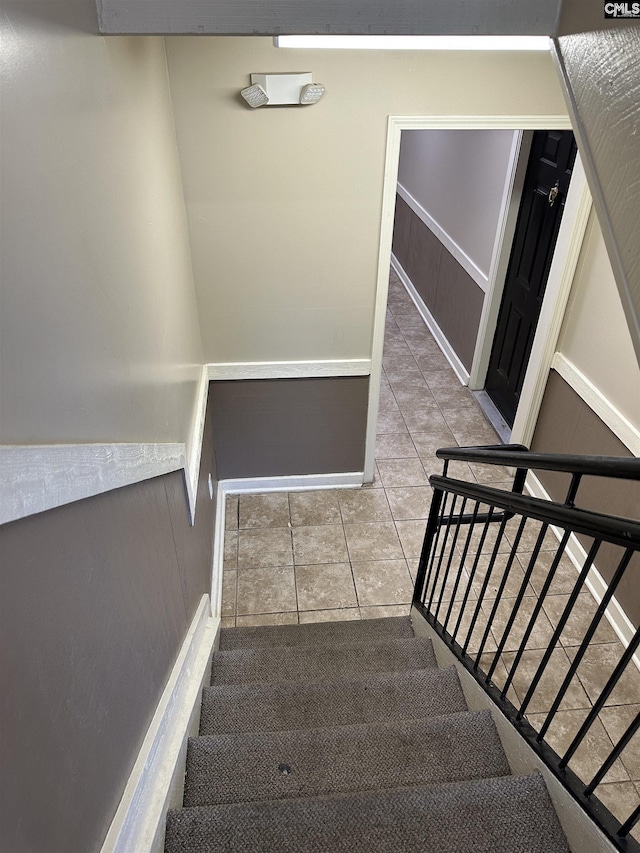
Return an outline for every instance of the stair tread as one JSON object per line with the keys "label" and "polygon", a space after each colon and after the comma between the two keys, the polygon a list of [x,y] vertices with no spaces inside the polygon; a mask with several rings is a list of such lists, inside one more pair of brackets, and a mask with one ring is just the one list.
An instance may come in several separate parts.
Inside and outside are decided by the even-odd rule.
{"label": "stair tread", "polygon": [[220,734],[250,731],[275,731],[322,727],[328,724],[339,725],[374,722],[387,719],[415,719],[446,714],[467,709],[455,667],[445,670],[427,669],[401,673],[383,673],[372,676],[303,683],[289,682],[264,685],[229,685],[204,688],[199,734]]}
{"label": "stair tread", "polygon": [[346,641],[362,642],[394,637],[411,639],[414,635],[410,618],[405,616],[380,619],[354,620],[339,622],[312,623],[301,625],[284,625],[234,628],[225,628],[220,633],[220,650],[281,646],[310,645],[320,642],[324,644],[340,643]]}
{"label": "stair tread", "polygon": [[266,648],[250,648],[216,652],[213,657],[211,685],[277,682],[326,679],[362,674],[373,674],[381,672],[399,672],[437,666],[431,640],[411,638],[407,639],[388,639],[380,643],[342,643],[325,646],[281,646]]}
{"label": "stair tread", "polygon": [[510,772],[490,711],[471,712],[467,711],[442,717],[283,732],[198,737],[189,740],[184,805],[190,807],[211,804],[316,796],[340,792],[350,792],[439,783],[504,775]]}
{"label": "stair tread", "polygon": [[515,853],[570,853],[541,776],[510,776],[459,783],[398,789],[371,793],[188,808],[169,812],[165,853],[218,853],[222,851],[261,853],[277,850],[289,850],[304,853],[365,851],[373,853]]}

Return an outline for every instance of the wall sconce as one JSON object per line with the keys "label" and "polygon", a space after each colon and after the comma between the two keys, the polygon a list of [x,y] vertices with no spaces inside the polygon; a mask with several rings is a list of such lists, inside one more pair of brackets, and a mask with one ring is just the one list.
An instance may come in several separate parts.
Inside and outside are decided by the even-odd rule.
{"label": "wall sconce", "polygon": [[325,92],[325,87],[321,84],[312,82],[312,73],[274,73],[272,74],[251,74],[251,85],[244,89],[240,93],[249,106],[255,108],[266,105],[270,106],[279,105],[308,105],[316,103]]}

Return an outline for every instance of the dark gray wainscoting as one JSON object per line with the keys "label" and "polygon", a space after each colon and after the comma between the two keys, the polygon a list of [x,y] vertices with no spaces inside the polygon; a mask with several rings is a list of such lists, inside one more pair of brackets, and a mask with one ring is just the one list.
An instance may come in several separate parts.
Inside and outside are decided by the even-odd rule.
{"label": "dark gray wainscoting", "polygon": [[217,466],[220,479],[353,472],[363,471],[369,384],[368,376],[302,379],[274,379],[215,381],[210,384],[216,413],[214,429]]}
{"label": "dark gray wainscoting", "polygon": [[402,198],[396,195],[396,204],[393,240],[393,253],[403,268],[436,322],[467,370],[471,370],[484,298],[483,291],[460,264]]}
{"label": "dark gray wainscoting", "polygon": [[[533,450],[543,452],[585,454],[613,456],[633,456],[626,447],[560,375],[551,370],[531,448]],[[584,508],[635,519],[640,518],[640,484],[599,478],[585,478],[580,488],[578,505]],[[638,583],[640,561],[637,554],[615,596],[634,625],[640,625],[640,587]],[[550,472],[536,473],[553,500],[563,500],[568,486],[568,477]],[[596,562],[598,569],[607,581],[611,580],[614,564],[609,551],[603,546]]]}
{"label": "dark gray wainscoting", "polygon": [[204,435],[195,527],[190,526],[182,473],[175,472],[0,526],[0,600],[1,708],[0,762],[2,849],[14,853],[83,853],[100,849],[145,735],[200,599],[210,588],[214,508],[208,492],[208,474],[215,478],[210,398]]}

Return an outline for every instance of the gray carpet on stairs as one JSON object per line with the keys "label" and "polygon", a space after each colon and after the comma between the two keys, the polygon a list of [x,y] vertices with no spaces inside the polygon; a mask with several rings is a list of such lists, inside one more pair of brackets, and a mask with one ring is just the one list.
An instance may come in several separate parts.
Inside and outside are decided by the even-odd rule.
{"label": "gray carpet on stairs", "polygon": [[283,850],[298,853],[456,853],[570,853],[541,777],[506,777],[420,788],[299,800],[285,800],[248,804],[190,808],[168,813],[166,853],[271,853]]}
{"label": "gray carpet on stairs", "polygon": [[394,673],[321,682],[256,685],[233,685],[204,688],[201,715],[200,734],[229,734],[254,731],[274,731],[324,727],[329,723],[336,726],[392,720],[408,720],[459,712],[467,709],[455,667],[447,670],[429,669],[398,674]]}
{"label": "gray carpet on stairs", "polygon": [[213,657],[211,685],[231,684],[268,683],[294,681],[323,680],[385,672],[399,672],[437,666],[430,640],[414,639],[390,639],[377,643],[345,643],[332,645],[294,646],[278,646],[270,648],[244,649],[216,652]]}
{"label": "gray carpet on stairs", "polygon": [[220,639],[220,651],[231,649],[320,644],[325,645],[338,644],[346,642],[379,643],[387,638],[406,639],[414,638],[414,634],[409,616],[391,618],[297,625],[286,625],[222,629]]}
{"label": "gray carpet on stairs", "polygon": [[189,743],[184,805],[188,806],[314,796],[475,779],[506,775],[510,770],[489,711],[461,713],[418,721],[391,722],[301,731],[192,738]]}

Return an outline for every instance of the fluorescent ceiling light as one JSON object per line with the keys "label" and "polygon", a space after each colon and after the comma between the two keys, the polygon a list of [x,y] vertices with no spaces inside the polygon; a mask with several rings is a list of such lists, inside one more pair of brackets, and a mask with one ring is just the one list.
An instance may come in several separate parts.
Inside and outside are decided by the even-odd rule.
{"label": "fluorescent ceiling light", "polygon": [[476,36],[472,35],[456,36],[344,36],[340,35],[330,36],[291,36],[275,36],[274,41],[275,47],[286,48],[338,49],[437,50],[538,51],[548,51],[550,47],[550,39],[546,36]]}

